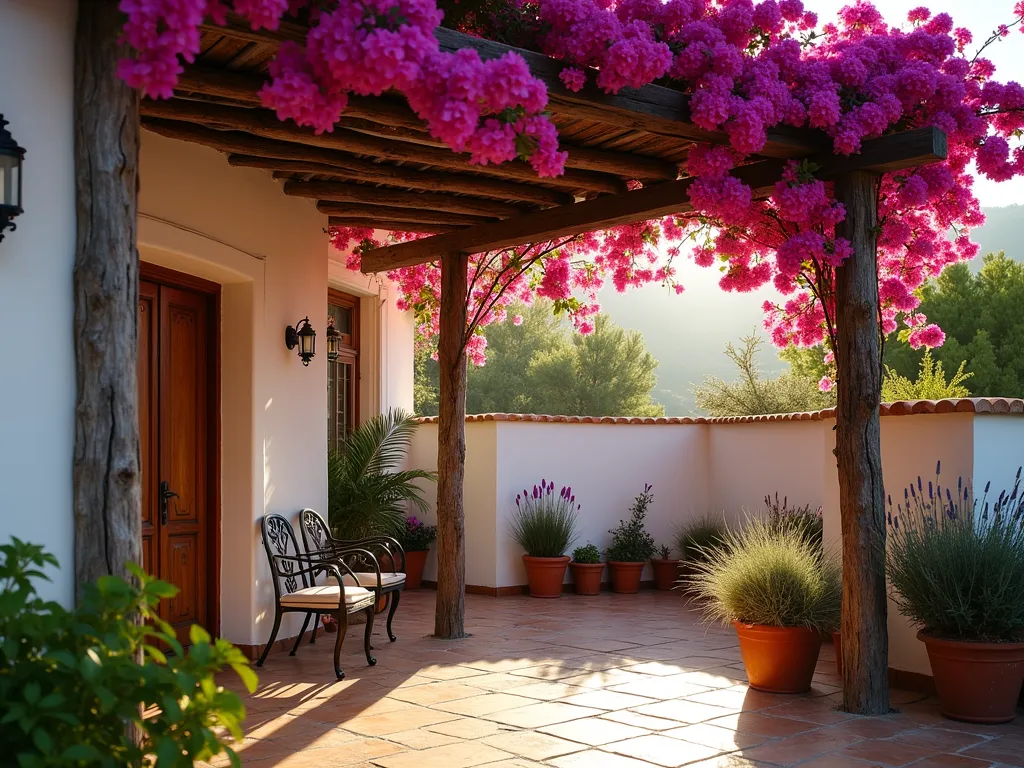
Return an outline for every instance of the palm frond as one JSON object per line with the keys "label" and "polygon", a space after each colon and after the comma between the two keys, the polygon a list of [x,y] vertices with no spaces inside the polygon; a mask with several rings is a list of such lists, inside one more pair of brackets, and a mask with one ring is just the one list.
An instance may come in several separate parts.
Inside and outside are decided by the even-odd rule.
{"label": "palm frond", "polygon": [[352,432],[346,440],[342,452],[345,456],[350,474],[381,474],[392,470],[400,465],[407,453],[417,426],[411,414],[401,409],[391,409],[386,413],[376,416]]}

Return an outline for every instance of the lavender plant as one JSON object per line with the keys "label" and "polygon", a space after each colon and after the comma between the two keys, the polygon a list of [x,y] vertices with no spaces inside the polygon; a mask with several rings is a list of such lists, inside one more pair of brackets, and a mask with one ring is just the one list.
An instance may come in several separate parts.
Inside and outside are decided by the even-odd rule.
{"label": "lavender plant", "polygon": [[894,505],[889,495],[887,521],[889,532],[887,566],[892,596],[900,612],[927,634],[939,638],[969,642],[1024,642],[1024,496],[1021,492],[1021,469],[1017,471],[1013,487],[991,502],[989,482],[978,499],[969,484],[959,477],[954,487],[941,485],[941,463],[937,463],[935,480],[924,484],[920,478],[904,490],[903,501]]}
{"label": "lavender plant", "polygon": [[806,538],[820,549],[823,545],[823,526],[822,507],[813,508],[810,504],[799,506],[789,506],[788,497],[784,496],[780,502],[778,492],[773,495],[765,495],[765,506],[768,520],[771,526],[780,531],[787,530],[793,530]]}
{"label": "lavender plant", "polygon": [[533,486],[532,492],[525,490],[516,496],[516,509],[513,513],[511,523],[512,536],[530,557],[562,557],[576,538],[576,521],[581,505],[577,503],[570,487],[565,486],[555,495],[555,484],[542,479],[541,484]]}

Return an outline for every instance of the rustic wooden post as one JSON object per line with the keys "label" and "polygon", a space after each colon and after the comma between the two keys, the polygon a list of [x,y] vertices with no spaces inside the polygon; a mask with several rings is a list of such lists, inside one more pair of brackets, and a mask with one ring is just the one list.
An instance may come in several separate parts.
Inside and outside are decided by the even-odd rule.
{"label": "rustic wooden post", "polygon": [[465,346],[467,315],[467,279],[468,257],[465,253],[453,253],[442,257],[438,352],[439,358],[438,474],[437,497],[438,539],[437,555],[438,567],[434,636],[438,638],[452,639],[465,637],[465,527],[463,497],[466,446],[465,431],[467,369]]}
{"label": "rustic wooden post", "polygon": [[117,77],[117,63],[125,51],[118,45],[123,19],[116,0],[92,0],[79,3],[75,45],[74,97],[77,237],[74,276],[74,330],[77,389],[73,470],[76,591],[103,574],[125,574],[125,562],[140,562],[141,544],[140,454],[137,394],[137,315],[138,291],[137,216],[139,129],[139,95]]}
{"label": "rustic wooden post", "polygon": [[881,461],[879,412],[881,385],[880,339],[876,241],[878,175],[858,170],[838,176],[835,182],[835,195],[846,207],[846,218],[836,232],[853,243],[853,255],[836,271],[837,372],[837,459],[843,546],[843,594],[842,647],[844,666],[844,709],[869,716],[889,713],[887,610],[884,559],[885,536],[884,497]]}

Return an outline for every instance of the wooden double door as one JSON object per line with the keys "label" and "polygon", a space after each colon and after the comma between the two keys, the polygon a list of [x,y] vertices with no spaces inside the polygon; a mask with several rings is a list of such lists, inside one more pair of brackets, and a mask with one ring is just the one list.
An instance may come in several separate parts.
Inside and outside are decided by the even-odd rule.
{"label": "wooden double door", "polygon": [[161,602],[159,615],[174,627],[180,641],[187,644],[190,626],[197,623],[215,634],[217,613],[216,524],[214,421],[217,415],[215,393],[216,293],[187,285],[176,284],[166,272],[144,266],[139,291],[139,344],[138,371],[142,490],[142,549],[144,570],[179,588],[177,596]]}

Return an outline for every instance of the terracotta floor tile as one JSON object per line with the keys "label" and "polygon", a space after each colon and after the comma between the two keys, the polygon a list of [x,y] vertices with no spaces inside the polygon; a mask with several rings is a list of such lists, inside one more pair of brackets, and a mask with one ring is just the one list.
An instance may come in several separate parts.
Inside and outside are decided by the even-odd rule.
{"label": "terracotta floor tile", "polygon": [[989,741],[984,736],[940,728],[923,728],[918,730],[903,732],[896,736],[895,741],[929,747],[936,751],[955,752]]}
{"label": "terracotta floor tile", "polygon": [[648,679],[649,677],[622,669],[614,668],[605,670],[598,670],[560,679],[562,683],[590,688],[607,688],[616,685]]}
{"label": "terracotta floor tile", "polygon": [[727,752],[753,747],[766,741],[767,737],[704,723],[685,726],[664,732],[664,735],[715,748],[720,751]]}
{"label": "terracotta floor tile", "polygon": [[563,641],[569,647],[585,650],[611,652],[619,652],[637,647],[636,643],[618,640],[602,639],[588,639],[584,637],[576,636],[568,637]]}
{"label": "terracotta floor tile", "polygon": [[[970,757],[960,754],[937,754],[913,764],[913,768],[988,768],[997,764],[992,761]],[[1003,763],[999,766],[1008,766],[1009,764]]]}
{"label": "terracotta floor tile", "polygon": [[710,724],[729,729],[733,729],[762,736],[777,738],[786,737],[813,730],[820,727],[818,724],[786,718],[775,717],[761,713],[740,712],[728,715],[709,721]]}
{"label": "terracotta floor tile", "polygon": [[580,675],[586,673],[585,669],[561,665],[543,664],[514,670],[512,674],[520,676],[552,681],[560,681],[564,679]]}
{"label": "terracotta floor tile", "polygon": [[483,690],[467,685],[454,682],[435,682],[408,688],[400,688],[389,694],[389,698],[422,705],[428,705],[481,695]]}
{"label": "terracotta floor tile", "polygon": [[673,675],[675,676],[660,677],[650,676],[642,680],[611,686],[607,690],[658,699],[671,699],[687,697],[712,690],[683,680],[684,675]]}
{"label": "terracotta floor tile", "polygon": [[824,728],[771,742],[743,751],[743,756],[751,759],[783,765],[788,765],[827,753],[834,752],[862,739],[851,734],[826,733]]}
{"label": "terracotta floor tile", "polygon": [[737,680],[732,677],[724,676],[718,673],[714,673],[706,671],[692,671],[683,673],[679,678],[681,681],[708,688],[729,688],[737,684]]}
{"label": "terracotta floor tile", "polygon": [[478,696],[441,703],[434,706],[445,711],[461,715],[480,717],[496,712],[520,707],[534,703],[532,699],[504,693],[486,693]]}
{"label": "terracotta floor tile", "polygon": [[713,690],[690,695],[685,698],[690,701],[728,708],[739,711],[755,711],[778,706],[780,702],[780,695],[755,690],[745,686],[738,686],[733,688]]}
{"label": "terracotta floor tile", "polygon": [[542,727],[537,730],[551,735],[589,746],[597,746],[636,737],[648,734],[647,729],[599,718],[586,718]]}
{"label": "terracotta floor tile", "polygon": [[624,711],[611,712],[602,716],[602,719],[619,722],[653,732],[665,731],[679,727],[680,721],[640,714],[632,711],[626,710]]}
{"label": "terracotta floor tile", "polygon": [[[690,764],[686,768],[775,768],[768,764],[751,760],[736,754],[725,754],[703,761]],[[841,768],[841,766],[837,766],[834,768]]]}
{"label": "terracotta floor tile", "polygon": [[463,742],[463,743],[437,747],[420,751],[408,752],[373,760],[374,764],[383,768],[468,768],[513,757],[511,754],[479,742]]}
{"label": "terracotta floor tile", "polygon": [[384,736],[391,733],[396,733],[433,724],[456,718],[451,713],[424,708],[411,710],[404,710],[377,715],[362,716],[351,719],[344,722],[345,729],[360,734],[368,736]]}
{"label": "terracotta floor tile", "polygon": [[511,727],[478,718],[462,717],[456,719],[428,726],[424,730],[461,739],[477,739],[511,730]]}
{"label": "terracotta floor tile", "polygon": [[674,720],[683,723],[696,723],[715,719],[731,713],[730,709],[706,704],[696,703],[684,700],[664,701],[635,708],[636,713]]}
{"label": "terracotta floor tile", "polygon": [[650,762],[668,768],[676,768],[685,764],[707,759],[717,755],[720,750],[658,734],[654,734],[605,745],[601,749]]}
{"label": "terracotta floor tile", "polygon": [[535,761],[539,761],[587,749],[584,745],[551,735],[532,731],[519,731],[502,733],[482,739],[482,743],[513,754],[519,757]]}
{"label": "terracotta floor tile", "polygon": [[562,702],[575,705],[611,711],[634,708],[655,702],[653,699],[635,695],[607,690],[588,690],[587,692],[574,695],[561,699]]}
{"label": "terracotta floor tile", "polygon": [[420,750],[462,742],[463,739],[422,728],[390,734],[386,736],[387,741],[401,745],[409,749]]}
{"label": "terracotta floor tile", "polygon": [[938,750],[914,744],[901,743],[893,740],[865,740],[840,750],[839,754],[867,761],[882,766],[904,766],[935,754]]}
{"label": "terracotta floor tile", "polygon": [[967,748],[960,753],[964,756],[1000,763],[1006,763],[1010,765],[1024,765],[1024,749],[1000,738]]}
{"label": "terracotta floor tile", "polygon": [[684,668],[670,663],[654,661],[644,663],[624,668],[628,671],[649,675],[660,676],[673,676],[678,675],[686,671]]}
{"label": "terracotta floor tile", "polygon": [[[917,743],[911,739],[903,738],[922,732],[915,723],[908,722],[902,717],[856,717],[831,726],[826,726],[829,732],[848,733],[870,739],[885,739],[895,737],[897,741],[905,741],[909,743]],[[976,742],[968,741],[968,744]]]}
{"label": "terracotta floor tile", "polygon": [[417,674],[424,677],[437,680],[458,680],[487,675],[486,671],[463,666],[451,665],[428,665],[419,670]]}
{"label": "terracotta floor tile", "polygon": [[549,760],[549,764],[558,768],[651,768],[652,763],[623,756],[595,750],[588,750]]}
{"label": "terracotta floor tile", "polygon": [[534,702],[527,706],[501,711],[486,715],[484,719],[524,728],[537,728],[558,723],[574,720],[601,714],[601,710],[555,702],[538,703]]}
{"label": "terracotta floor tile", "polygon": [[877,764],[853,758],[838,754],[829,754],[811,760],[806,762],[800,763],[800,768],[878,768]]}
{"label": "terracotta floor tile", "polygon": [[551,701],[581,694],[592,693],[592,689],[576,686],[568,685],[562,682],[542,680],[536,681],[529,679],[525,685],[516,685],[513,691],[514,695],[545,701]]}

